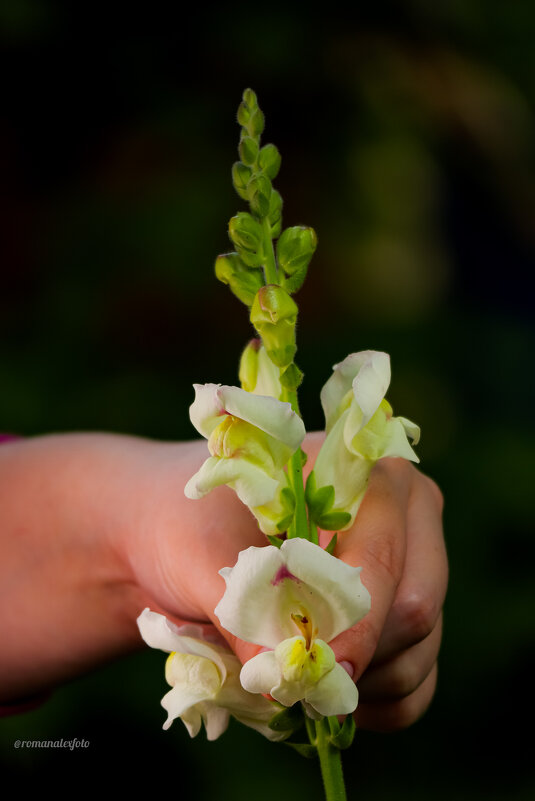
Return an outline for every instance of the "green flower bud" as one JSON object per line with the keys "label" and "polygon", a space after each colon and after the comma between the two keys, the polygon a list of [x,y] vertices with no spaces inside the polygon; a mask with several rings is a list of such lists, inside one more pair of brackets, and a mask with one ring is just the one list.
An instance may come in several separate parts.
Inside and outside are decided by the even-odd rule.
{"label": "green flower bud", "polygon": [[254,139],[247,135],[242,137],[239,146],[239,152],[241,160],[247,165],[253,165],[257,158],[259,150],[258,142]]}
{"label": "green flower bud", "polygon": [[261,174],[253,177],[250,181],[247,187],[247,191],[250,203],[251,210],[259,216],[264,217],[268,215],[270,207],[270,202],[272,191],[271,181],[265,175]]}
{"label": "green flower bud", "polygon": [[265,120],[264,115],[260,108],[257,107],[252,113],[247,124],[247,130],[250,136],[254,138],[258,138],[262,133],[264,129],[265,124]]}
{"label": "green flower bud", "polygon": [[260,339],[252,339],[244,350],[241,357],[239,371],[239,377],[242,388],[251,393],[259,395],[270,396],[280,399],[282,388],[280,380],[280,370],[270,359]]}
{"label": "green flower bud", "polygon": [[279,152],[275,145],[271,144],[266,144],[259,152],[258,160],[261,170],[272,180],[275,178],[279,171],[281,163],[281,157]]}
{"label": "green flower bud", "polygon": [[258,370],[258,352],[261,346],[261,340],[256,338],[251,340],[245,348],[240,359],[239,372],[239,379],[242,388],[248,392],[253,392],[257,382]]}
{"label": "green flower bud", "polygon": [[268,285],[262,287],[257,294],[252,305],[250,318],[253,325],[261,336],[269,357],[278,367],[286,367],[291,364],[296,351],[295,338],[295,329],[298,307],[288,294],[282,287],[275,285]]}
{"label": "green flower bud", "polygon": [[317,236],[312,228],[301,226],[295,226],[285,230],[280,237],[277,243],[277,258],[279,264],[287,275],[291,275],[307,267],[317,246]]}
{"label": "green flower bud", "polygon": [[232,178],[234,187],[241,198],[248,201],[247,186],[252,175],[252,168],[239,161],[234,163],[232,170]]}
{"label": "green flower bud", "polygon": [[235,296],[248,306],[251,306],[257,293],[263,282],[260,271],[250,270],[243,262],[238,253],[230,253],[217,256],[215,264],[215,269],[216,277],[223,283],[228,285]]}
{"label": "green flower bud", "polygon": [[246,212],[240,212],[229,220],[229,235],[233,243],[239,248],[250,252],[255,253],[261,248],[263,237],[262,225],[250,214]]}
{"label": "green flower bud", "polygon": [[243,91],[243,103],[247,109],[252,110],[258,106],[257,97],[255,93],[252,89],[248,88]]}

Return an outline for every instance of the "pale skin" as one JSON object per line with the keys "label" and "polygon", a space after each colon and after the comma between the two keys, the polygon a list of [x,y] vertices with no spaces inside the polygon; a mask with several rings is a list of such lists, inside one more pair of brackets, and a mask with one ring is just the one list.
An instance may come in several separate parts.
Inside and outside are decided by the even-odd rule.
{"label": "pale skin", "polygon": [[[0,703],[6,704],[57,686],[108,661],[144,647],[135,619],[146,606],[180,623],[191,620],[218,627],[243,663],[257,653],[260,647],[242,642],[223,631],[213,611],[226,588],[218,570],[235,564],[240,549],[267,544],[254,519],[229,488],[221,487],[196,502],[185,498],[182,487],[207,457],[206,442],[166,443],[109,434],[63,434],[5,443],[0,446],[0,504],[2,523],[0,546],[0,643]],[[353,566],[362,566],[362,580],[372,596],[372,609],[360,623],[331,642],[337,658],[355,678],[361,696],[356,715],[358,725],[373,731],[392,731],[410,726],[427,710],[435,691],[448,567],[442,529],[442,496],[436,484],[403,459],[384,459],[377,463],[353,528],[339,534],[336,555]],[[310,434],[302,445],[309,456],[306,470],[310,470],[324,435]],[[332,536],[322,534],[323,545]]]}

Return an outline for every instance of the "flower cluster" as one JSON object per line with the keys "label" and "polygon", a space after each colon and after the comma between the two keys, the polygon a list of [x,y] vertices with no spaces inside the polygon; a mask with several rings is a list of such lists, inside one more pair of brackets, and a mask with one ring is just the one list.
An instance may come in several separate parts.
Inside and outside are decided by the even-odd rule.
{"label": "flower cluster", "polygon": [[[189,499],[201,499],[214,488],[226,484],[250,510],[270,544],[241,551],[234,566],[221,569],[227,588],[214,611],[222,630],[262,649],[243,666],[225,646],[208,642],[200,629],[178,628],[158,614],[145,609],[137,622],[147,644],[170,653],[165,674],[171,689],[161,701],[168,714],[164,729],[179,716],[194,737],[204,721],[208,739],[216,739],[225,729],[231,715],[273,740],[287,738],[295,726],[295,718],[283,718],[287,710],[298,709],[301,722],[329,720],[336,733],[336,716],[351,716],[358,704],[357,685],[337,661],[330,643],[361,620],[370,609],[371,599],[361,579],[361,568],[346,564],[330,552],[319,545],[318,530],[344,532],[353,525],[374,464],[385,456],[419,461],[411,446],[419,441],[419,427],[403,417],[395,417],[385,396],[391,380],[389,355],[371,350],[351,354],[335,366],[320,395],[325,417],[325,438],[305,487],[302,470],[306,455],[300,450],[306,433],[297,402],[297,389],[303,377],[294,360],[297,305],[291,296],[302,284],[318,239],[312,229],[299,226],[282,231],[280,195],[271,187],[281,162],[274,145],[259,146],[265,121],[252,91],[247,90],[237,115],[241,125],[240,160],[233,166],[233,183],[239,195],[250,203],[250,213],[241,212],[229,222],[229,234],[236,251],[217,257],[216,274],[248,308],[256,336],[243,351],[239,372],[241,388],[216,384],[195,385],[195,399],[189,410],[192,424],[207,441],[209,456],[183,490]],[[341,749],[339,734],[332,734],[331,743]]]}

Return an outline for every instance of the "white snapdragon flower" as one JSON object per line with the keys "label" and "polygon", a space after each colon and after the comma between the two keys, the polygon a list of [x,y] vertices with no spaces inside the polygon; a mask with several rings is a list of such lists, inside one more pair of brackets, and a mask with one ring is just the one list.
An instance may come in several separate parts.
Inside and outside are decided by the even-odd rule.
{"label": "white snapdragon flower", "polygon": [[343,667],[337,663],[328,642],[360,620],[370,610],[370,597],[360,578],[361,568],[354,568],[330,555],[319,546],[298,537],[284,541],[280,549],[273,546],[251,547],[241,552],[235,566],[219,571],[226,581],[226,592],[214,611],[224,628],[241,639],[271,649],[260,653],[245,664],[241,672],[241,684],[248,692],[269,694],[286,707],[302,700],[310,718],[354,712],[358,702],[358,691],[353,681]]}
{"label": "white snapdragon flower", "polygon": [[263,697],[246,692],[240,684],[239,676],[241,664],[235,655],[225,647],[206,641],[201,626],[189,625],[178,627],[164,616],[146,608],[136,620],[142,637],[148,645],[169,653],[165,669],[166,679],[172,688],[160,702],[169,715],[162,728],[168,729],[176,718],[181,718],[191,737],[196,737],[204,721],[208,740],[216,740],[226,729],[231,715],[246,725],[258,731],[271,740],[283,740],[290,732],[275,732],[269,728],[268,723],[281,708]]}
{"label": "white snapdragon flower", "polygon": [[262,531],[267,534],[278,534],[277,524],[294,511],[284,490],[289,488],[287,475],[283,468],[304,439],[305,431],[303,421],[292,409],[290,404],[271,397],[256,395],[236,387],[207,384],[195,386],[196,398],[190,409],[191,420],[196,429],[208,439],[208,447],[211,455],[186,485],[184,492],[189,499],[200,499],[215,487],[225,484],[234,489],[241,501],[249,507],[257,519]]}
{"label": "white snapdragon flower", "polygon": [[416,445],[420,436],[420,427],[403,417],[394,417],[392,408],[385,397],[391,378],[389,354],[373,351],[365,351],[352,354],[333,368],[333,373],[322,389],[321,400],[326,420],[326,437],[313,468],[317,487],[332,485],[335,493],[334,506],[337,512],[341,511],[349,513],[351,519],[341,529],[347,528],[352,524],[365,492],[371,470],[376,461],[384,457],[400,457],[416,462],[420,461],[408,441],[408,437]]}

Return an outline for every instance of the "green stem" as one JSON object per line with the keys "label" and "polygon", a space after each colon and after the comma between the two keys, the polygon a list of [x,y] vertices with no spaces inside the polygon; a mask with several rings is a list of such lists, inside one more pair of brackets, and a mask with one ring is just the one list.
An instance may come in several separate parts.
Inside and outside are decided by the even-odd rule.
{"label": "green stem", "polygon": [[316,744],[325,791],[326,801],[346,801],[346,795],[342,769],[341,757],[340,750],[331,743],[329,736],[328,721],[324,718],[315,722],[316,730]]}
{"label": "green stem", "polygon": [[265,217],[262,221],[262,226],[264,237],[264,255],[265,257],[264,272],[266,284],[279,284],[279,278],[271,234],[271,230],[268,217]]}
{"label": "green stem", "polygon": [[[306,506],[302,467],[303,467],[302,451],[299,447],[291,458],[288,465],[288,477],[295,496],[296,505],[294,519],[288,530],[288,538],[300,537],[306,539],[310,539]],[[299,415],[299,409],[296,391],[291,391],[284,388],[282,393],[281,400],[286,402],[290,402],[294,411]]]}

